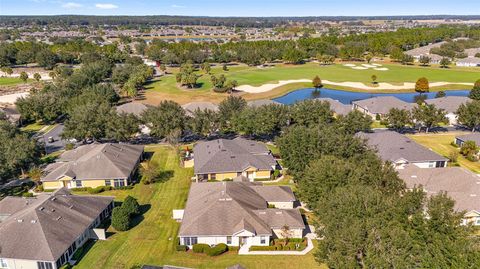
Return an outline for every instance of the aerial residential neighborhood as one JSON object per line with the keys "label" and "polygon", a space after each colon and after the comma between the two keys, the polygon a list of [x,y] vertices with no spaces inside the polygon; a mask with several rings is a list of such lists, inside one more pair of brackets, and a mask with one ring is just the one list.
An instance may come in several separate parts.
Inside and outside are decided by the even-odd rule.
{"label": "aerial residential neighborhood", "polygon": [[177,1],[115,0],[103,2],[83,1],[0,0],[0,269],[310,269],[343,268],[480,268],[480,13],[479,1],[407,0],[395,2],[366,0],[312,1]]}

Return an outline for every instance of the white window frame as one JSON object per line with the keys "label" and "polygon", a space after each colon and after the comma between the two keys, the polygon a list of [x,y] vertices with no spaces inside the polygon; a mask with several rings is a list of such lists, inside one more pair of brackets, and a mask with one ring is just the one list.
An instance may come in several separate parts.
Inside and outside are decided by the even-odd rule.
{"label": "white window frame", "polygon": [[226,239],[227,245],[231,245],[232,243],[232,236],[227,236]]}
{"label": "white window frame", "polygon": [[2,258],[0,258],[0,268],[3,268],[8,269],[8,264],[5,262],[7,261]]}
{"label": "white window frame", "polygon": [[264,236],[260,236],[260,242],[261,244],[265,244],[266,242],[266,237]]}

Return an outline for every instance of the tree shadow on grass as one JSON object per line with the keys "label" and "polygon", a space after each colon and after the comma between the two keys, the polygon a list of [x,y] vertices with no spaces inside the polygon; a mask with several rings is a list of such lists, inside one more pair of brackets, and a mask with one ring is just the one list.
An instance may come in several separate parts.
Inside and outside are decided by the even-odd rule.
{"label": "tree shadow on grass", "polygon": [[131,219],[131,225],[130,229],[134,228],[135,227],[139,224],[144,220],[144,214],[150,210],[151,206],[150,204],[142,204],[144,205],[140,205],[140,214],[135,216]]}
{"label": "tree shadow on grass", "polygon": [[172,170],[165,170],[167,171],[163,171],[159,172],[158,176],[155,180],[154,182],[157,183],[162,183],[166,182],[171,179],[174,175],[174,171]]}

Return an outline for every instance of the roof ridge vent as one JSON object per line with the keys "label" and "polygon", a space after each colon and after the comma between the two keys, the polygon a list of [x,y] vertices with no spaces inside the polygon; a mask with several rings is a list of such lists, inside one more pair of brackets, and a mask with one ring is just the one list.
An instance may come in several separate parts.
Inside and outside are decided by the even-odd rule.
{"label": "roof ridge vent", "polygon": [[18,224],[19,223],[23,223],[23,219],[17,219]]}
{"label": "roof ridge vent", "polygon": [[56,197],[52,197],[52,199],[50,200],[55,201],[56,199]]}
{"label": "roof ridge vent", "polygon": [[38,209],[41,211],[45,210],[44,209],[44,207],[43,206]]}
{"label": "roof ridge vent", "polygon": [[58,221],[63,217],[59,216],[55,219]]}
{"label": "roof ridge vent", "polygon": [[31,223],[34,224],[36,223],[36,220],[31,220]]}

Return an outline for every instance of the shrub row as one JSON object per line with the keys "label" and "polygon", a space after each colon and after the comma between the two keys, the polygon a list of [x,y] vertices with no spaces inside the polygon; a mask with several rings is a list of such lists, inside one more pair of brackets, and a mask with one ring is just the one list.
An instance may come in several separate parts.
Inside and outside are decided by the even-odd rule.
{"label": "shrub row", "polygon": [[188,247],[185,245],[176,245],[176,251],[180,251],[184,252],[188,250]]}
{"label": "shrub row", "polygon": [[130,186],[117,187],[115,188],[111,186],[99,186],[94,188],[90,187],[80,187],[70,189],[73,191],[82,192],[87,192],[90,194],[97,194],[105,191],[116,190],[126,190],[131,189],[134,187],[129,185]]}
{"label": "shrub row", "polygon": [[204,253],[208,255],[209,256],[217,256],[221,254],[222,254],[228,250],[228,246],[225,244],[221,243],[211,247],[207,244],[194,244],[193,247],[193,252],[198,253]]}

